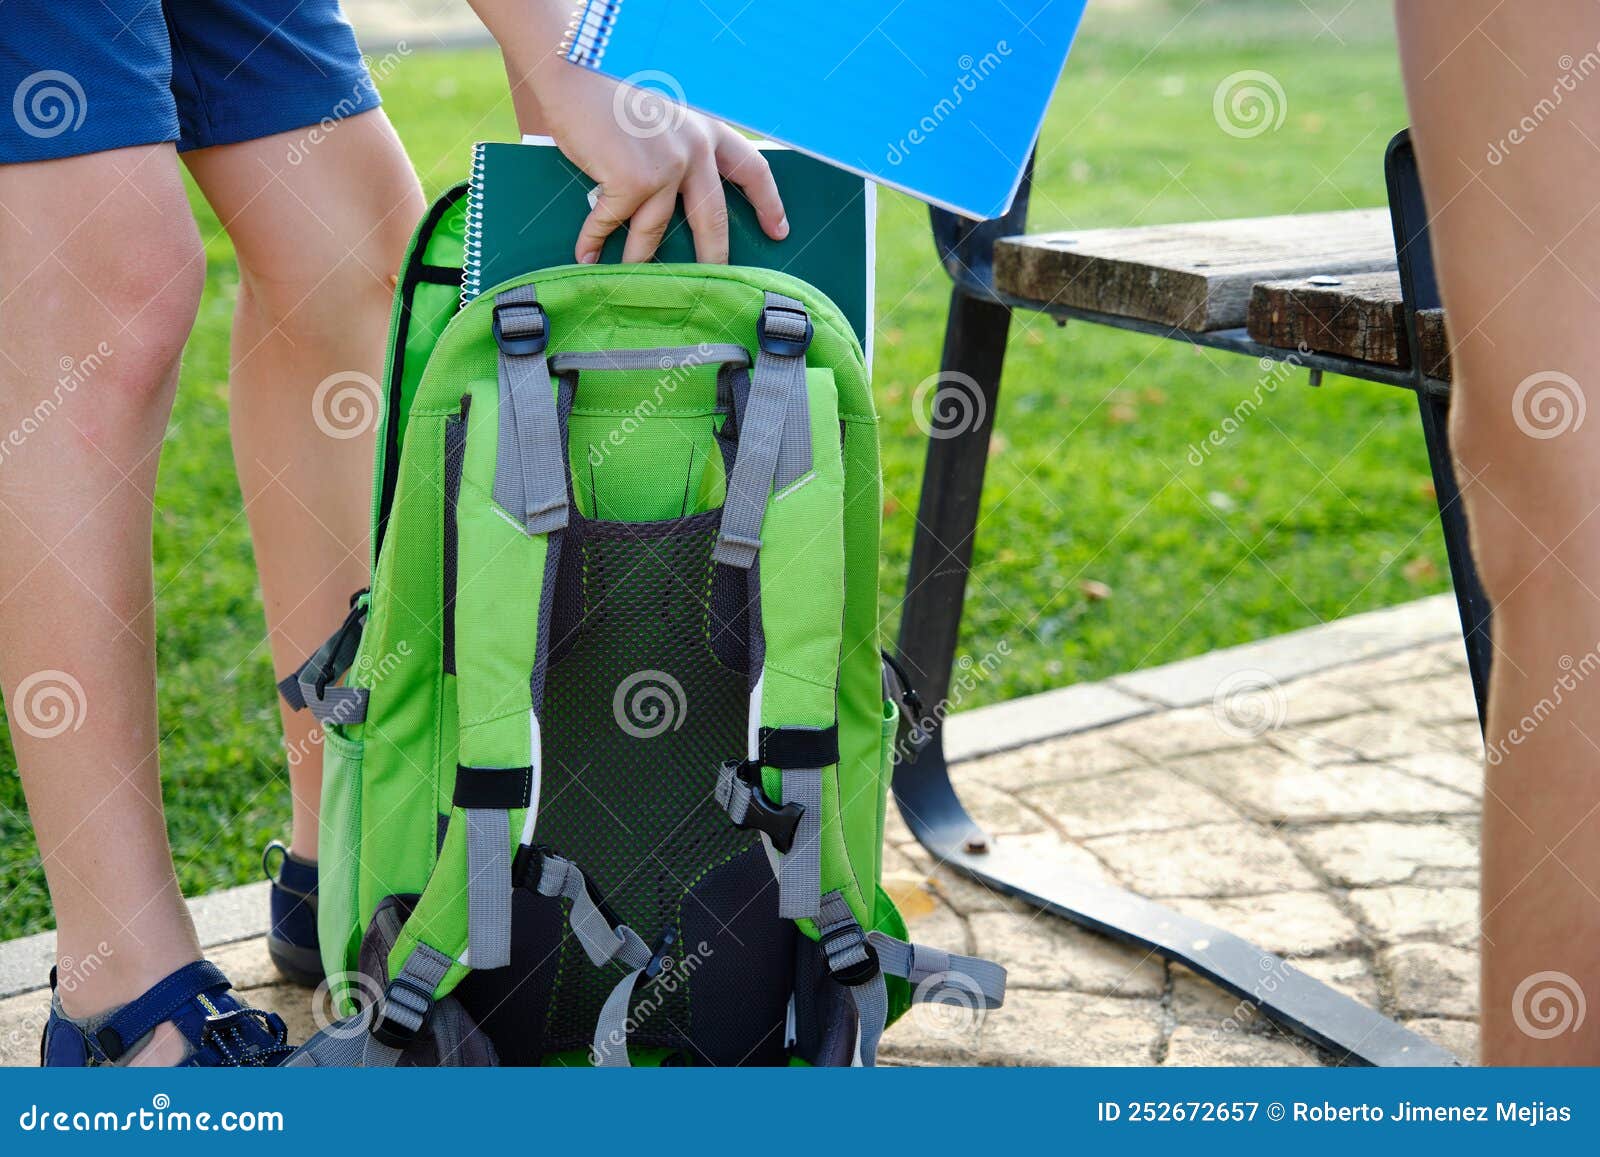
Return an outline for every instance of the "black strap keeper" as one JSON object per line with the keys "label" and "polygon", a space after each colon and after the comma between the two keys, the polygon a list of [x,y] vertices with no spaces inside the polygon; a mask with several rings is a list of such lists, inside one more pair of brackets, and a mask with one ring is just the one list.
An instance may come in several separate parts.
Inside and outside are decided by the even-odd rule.
{"label": "black strap keeper", "polygon": [[782,728],[761,727],[758,738],[762,765],[779,769],[811,770],[828,767],[839,763],[838,726],[836,722],[828,727],[819,729],[794,727]]}
{"label": "black strap keeper", "polygon": [[458,765],[452,801],[456,807],[475,809],[507,809],[527,807],[531,799],[532,767],[508,768],[481,768]]}
{"label": "black strap keeper", "polygon": [[[492,315],[492,333],[499,350],[510,356],[525,356],[544,353],[548,345],[549,335],[548,320],[541,305],[535,302],[504,302],[495,304]],[[513,311],[515,315],[507,317],[502,315]],[[525,323],[517,315],[527,319]]]}

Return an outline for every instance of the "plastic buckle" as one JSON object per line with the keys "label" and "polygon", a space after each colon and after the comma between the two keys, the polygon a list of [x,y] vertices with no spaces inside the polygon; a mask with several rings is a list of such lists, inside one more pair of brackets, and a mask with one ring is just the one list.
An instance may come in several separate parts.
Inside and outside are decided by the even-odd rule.
{"label": "plastic buckle", "polygon": [[643,979],[654,980],[664,972],[673,970],[675,962],[669,952],[677,940],[676,932],[668,927],[661,935],[649,961],[643,970]]}
{"label": "plastic buckle", "polygon": [[[814,328],[808,315],[802,311],[781,307],[763,308],[758,319],[757,330],[758,348],[763,352],[783,356],[803,356],[812,341]],[[768,332],[768,314],[778,312],[803,318],[805,322],[804,337],[799,339],[783,337]]]}
{"label": "plastic buckle", "polygon": [[[407,1028],[390,1019],[387,1010],[395,989],[402,989],[419,998],[425,1011],[432,1008],[434,994],[401,976],[391,981],[385,992],[384,1001],[379,1015],[375,1017],[370,1034],[382,1044],[402,1051],[411,1045],[420,1035],[421,1025],[416,1029]],[[426,1011],[422,1016],[422,1023],[426,1022]]]}
{"label": "plastic buckle", "polygon": [[[495,304],[492,315],[492,332],[496,343],[501,352],[510,356],[524,356],[544,353],[548,345],[549,335],[548,320],[541,305],[535,302],[521,303],[504,302]],[[537,332],[518,332],[518,327],[514,327],[514,332],[507,334],[503,328],[502,310],[533,310],[538,314]]]}
{"label": "plastic buckle", "polygon": [[760,778],[761,764],[749,761],[739,763],[737,774],[739,779],[752,789],[744,818],[734,826],[744,829],[753,829],[766,835],[775,850],[786,855],[792,848],[804,807],[797,803],[775,804],[766,794]]}
{"label": "plastic buckle", "polygon": [[[822,933],[819,942],[828,961],[830,974],[835,981],[849,987],[858,986],[871,980],[881,973],[881,964],[877,950],[866,938],[860,927],[853,922]],[[832,962],[835,952],[833,942],[848,937],[850,944],[840,946],[840,950],[851,945],[859,946],[865,953],[864,959],[847,967],[836,969]]]}

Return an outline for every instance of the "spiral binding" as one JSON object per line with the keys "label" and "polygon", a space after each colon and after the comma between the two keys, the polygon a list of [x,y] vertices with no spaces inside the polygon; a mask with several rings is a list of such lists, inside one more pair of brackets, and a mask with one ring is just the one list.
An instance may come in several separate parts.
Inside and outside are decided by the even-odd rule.
{"label": "spiral binding", "polygon": [[568,61],[592,69],[598,69],[614,29],[623,0],[585,0],[582,8],[575,11],[562,40],[561,50]]}
{"label": "spiral binding", "polygon": [[484,144],[480,142],[473,146],[468,186],[468,200],[463,233],[464,252],[461,303],[463,308],[481,292],[482,256],[482,237]]}

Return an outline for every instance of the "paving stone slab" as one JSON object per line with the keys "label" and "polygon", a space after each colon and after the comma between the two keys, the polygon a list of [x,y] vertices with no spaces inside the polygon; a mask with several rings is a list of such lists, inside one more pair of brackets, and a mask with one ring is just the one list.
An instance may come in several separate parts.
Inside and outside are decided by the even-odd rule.
{"label": "paving stone slab", "polygon": [[1105,862],[1135,890],[1152,897],[1257,895],[1317,887],[1318,881],[1298,860],[1285,842],[1252,823],[1206,825],[1184,830],[1110,836],[1088,841],[1084,845]]}
{"label": "paving stone slab", "polygon": [[1391,820],[1337,824],[1296,832],[1292,838],[1321,871],[1340,886],[1353,887],[1421,882],[1415,878],[1431,869],[1449,869],[1476,873],[1479,855],[1476,841],[1458,827],[1443,823],[1399,823]]}
{"label": "paving stone slab", "polygon": [[1256,818],[1273,824],[1285,822],[1305,823],[1387,816],[1425,816],[1475,812],[1478,806],[1470,797],[1439,785],[1404,774],[1390,765],[1367,763],[1327,763],[1319,766],[1270,750],[1250,752],[1247,758],[1216,753],[1174,763],[1175,772],[1226,799],[1237,801]]}
{"label": "paving stone slab", "polygon": [[944,725],[944,741],[947,760],[956,761],[1018,747],[1075,732],[1095,728],[1152,711],[1152,705],[1107,683],[1090,682],[952,714]]}
{"label": "paving stone slab", "polygon": [[1461,670],[1453,670],[1448,673],[1408,682],[1375,685],[1361,694],[1373,707],[1424,723],[1477,722],[1477,706],[1470,678]]}
{"label": "paving stone slab", "polygon": [[1423,888],[1401,885],[1349,891],[1348,898],[1362,923],[1371,928],[1377,942],[1386,945],[1412,940],[1424,940],[1469,948],[1476,946],[1478,931],[1478,896],[1475,889],[1460,887]]}
{"label": "paving stone slab", "polygon": [[1008,997],[1006,1007],[989,1014],[982,1027],[975,1061],[987,1065],[1043,1065],[1120,1066],[1153,1064],[1162,1033],[1163,1015],[1158,1001],[1024,990]]}
{"label": "paving stone slab", "polygon": [[1386,712],[1373,711],[1318,724],[1283,728],[1267,733],[1267,742],[1308,763],[1319,766],[1360,761],[1372,761],[1455,750],[1454,741],[1440,734],[1438,730]]}
{"label": "paving stone slab", "polygon": [[1215,795],[1189,783],[1167,769],[1143,768],[1033,789],[1022,794],[1025,801],[1051,816],[1057,826],[1071,837],[1081,839],[1127,832],[1144,832],[1240,820],[1240,814]]}
{"label": "paving stone slab", "polygon": [[1417,1018],[1402,1021],[1403,1026],[1454,1054],[1458,1059],[1467,1064],[1476,1064],[1479,1044],[1479,1032],[1477,1024],[1471,1021],[1430,1018]]}
{"label": "paving stone slab", "polygon": [[1009,969],[1008,990],[1027,988],[1069,990],[1088,994],[1159,998],[1165,985],[1165,972],[1159,956],[1119,944],[1052,915],[1041,913],[985,912],[969,918],[977,955],[1000,962]]}
{"label": "paving stone slab", "polygon": [[1177,708],[1211,702],[1219,690],[1244,672],[1257,672],[1280,683],[1343,664],[1459,636],[1460,628],[1453,597],[1442,595],[1397,607],[1350,617],[1316,627],[1113,678],[1111,684],[1136,696]]}
{"label": "paving stone slab", "polygon": [[1112,741],[1106,731],[1095,731],[954,764],[951,769],[952,778],[959,789],[969,782],[980,782],[1005,791],[1017,791],[1043,785],[1092,777],[1144,764],[1144,758],[1127,748]]}
{"label": "paving stone slab", "polygon": [[1476,800],[1481,801],[1484,779],[1484,765],[1481,755],[1469,756],[1453,751],[1440,751],[1397,757],[1386,762],[1412,776],[1456,790]]}
{"label": "paving stone slab", "polygon": [[1325,890],[1304,890],[1239,898],[1207,899],[1177,898],[1167,901],[1173,909],[1234,933],[1265,950],[1281,956],[1300,957],[1356,950],[1362,946],[1362,933]]}
{"label": "paving stone slab", "polygon": [[1274,1035],[1217,1028],[1207,1030],[1185,1025],[1175,1029],[1166,1043],[1166,1054],[1162,1062],[1165,1067],[1313,1067],[1323,1064],[1322,1054],[1313,1046],[1286,1034]]}
{"label": "paving stone slab", "polygon": [[1389,979],[1396,1009],[1402,1016],[1470,1018],[1478,1015],[1478,952],[1443,944],[1411,943],[1394,946],[1381,952],[1377,960]]}

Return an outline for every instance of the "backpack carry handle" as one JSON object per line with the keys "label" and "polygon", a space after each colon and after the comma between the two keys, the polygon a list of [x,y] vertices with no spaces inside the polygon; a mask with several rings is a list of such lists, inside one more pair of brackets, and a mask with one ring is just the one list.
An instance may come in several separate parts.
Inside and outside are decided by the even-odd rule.
{"label": "backpack carry handle", "polygon": [[568,351],[557,353],[548,359],[549,372],[553,376],[584,371],[648,371],[673,372],[701,366],[715,365],[736,368],[748,368],[752,363],[751,355],[744,347],[731,343],[703,343],[693,346],[587,351]]}

